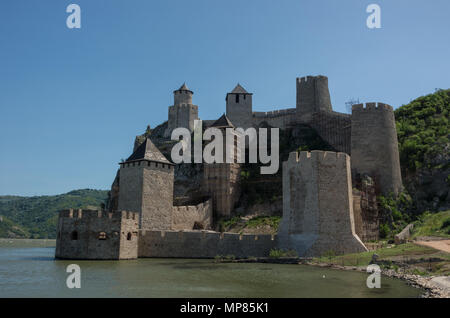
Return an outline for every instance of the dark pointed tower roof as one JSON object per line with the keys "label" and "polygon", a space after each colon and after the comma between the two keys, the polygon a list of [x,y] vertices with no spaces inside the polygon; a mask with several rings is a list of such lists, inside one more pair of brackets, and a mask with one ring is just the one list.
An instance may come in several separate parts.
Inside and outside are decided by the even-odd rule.
{"label": "dark pointed tower roof", "polygon": [[210,127],[221,128],[234,128],[234,126],[226,115],[227,114],[223,114],[220,118],[213,123]]}
{"label": "dark pointed tower roof", "polygon": [[249,94],[238,82],[236,86],[234,89],[233,89],[231,93],[234,94]]}
{"label": "dark pointed tower roof", "polygon": [[242,94],[251,95],[253,94],[248,92],[239,84],[241,83],[237,83],[237,84],[230,94]]}
{"label": "dark pointed tower roof", "polygon": [[146,138],[146,139],[136,150],[125,162],[139,161],[144,160],[148,161],[159,162],[167,164],[172,164],[171,162],[166,159],[166,158],[152,142],[149,138]]}
{"label": "dark pointed tower roof", "polygon": [[174,92],[181,91],[187,91],[193,94],[193,90],[192,92],[187,86],[185,82],[183,84],[179,89],[174,91]]}

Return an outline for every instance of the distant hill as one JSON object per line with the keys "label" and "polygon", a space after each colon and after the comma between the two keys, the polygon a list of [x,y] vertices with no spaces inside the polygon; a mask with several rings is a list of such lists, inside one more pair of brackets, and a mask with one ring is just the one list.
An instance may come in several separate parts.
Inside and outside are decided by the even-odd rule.
{"label": "distant hill", "polygon": [[0,196],[0,237],[46,238],[56,238],[57,212],[62,209],[75,208],[100,207],[107,199],[108,190],[101,190],[83,189],[71,191],[65,194],[50,196],[37,196],[31,197],[9,196]]}

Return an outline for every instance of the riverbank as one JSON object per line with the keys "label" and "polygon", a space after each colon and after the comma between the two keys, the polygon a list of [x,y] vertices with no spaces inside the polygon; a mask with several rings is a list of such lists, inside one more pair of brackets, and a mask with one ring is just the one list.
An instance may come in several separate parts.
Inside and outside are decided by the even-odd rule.
{"label": "riverbank", "polygon": [[[415,274],[409,274],[404,272],[402,268],[396,269],[385,269],[381,268],[381,274],[385,276],[403,280],[409,285],[422,290],[421,298],[450,298],[450,276],[423,276]],[[344,266],[335,264],[323,263],[318,263],[311,261],[300,261],[299,264],[329,268],[339,270],[367,272],[367,266]]]}
{"label": "riverbank", "polygon": [[[386,260],[381,260],[380,263],[381,274],[387,277],[403,280],[409,285],[422,290],[420,298],[450,298],[450,276],[444,276],[412,274],[410,266],[398,262],[389,266],[386,265]],[[370,262],[365,265],[358,264],[354,265],[342,265],[346,263],[344,261],[341,266],[337,263],[320,261],[314,258],[303,258],[289,257],[269,258],[229,259],[231,258],[216,259],[216,262],[231,263],[260,263],[283,264],[292,264],[305,265],[330,269],[348,271],[357,271],[367,273],[367,266]],[[360,262],[365,258],[361,255],[357,262]]]}
{"label": "riverbank", "polygon": [[56,245],[56,240],[54,239],[26,239],[6,238],[0,238],[0,247],[10,247],[8,246],[15,247],[55,247]]}

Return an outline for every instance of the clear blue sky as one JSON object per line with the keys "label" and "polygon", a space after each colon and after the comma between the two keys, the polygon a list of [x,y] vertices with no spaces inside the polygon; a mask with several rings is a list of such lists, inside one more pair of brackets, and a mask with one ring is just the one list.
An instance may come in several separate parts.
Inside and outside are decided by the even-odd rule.
{"label": "clear blue sky", "polygon": [[[142,133],[149,123],[153,128],[167,119],[168,106],[173,102],[172,92],[185,81],[194,92],[194,99],[202,119],[215,119],[225,111],[225,94],[239,82],[249,91],[254,93],[253,108],[259,111],[295,106],[295,77],[320,74],[328,76],[334,110],[345,111],[345,102],[351,98],[358,98],[362,101],[382,101],[397,107],[416,97],[450,86],[450,18],[450,0],[398,0],[394,1],[334,0],[295,1],[241,0],[212,1],[208,0],[123,1],[103,0],[57,0],[49,1],[1,0],[0,5],[0,194],[30,195],[57,194],[80,188],[110,189],[120,159],[130,155],[135,135]],[[370,30],[366,27],[366,6],[371,3],[380,4],[382,11],[382,29]],[[82,12],[82,28],[74,31],[66,27],[66,8],[71,2],[80,5]]]}

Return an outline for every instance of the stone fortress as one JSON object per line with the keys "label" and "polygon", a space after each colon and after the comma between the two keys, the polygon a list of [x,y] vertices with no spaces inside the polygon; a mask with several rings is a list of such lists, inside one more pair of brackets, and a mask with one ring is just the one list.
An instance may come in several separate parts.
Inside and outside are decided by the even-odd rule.
{"label": "stone fortress", "polygon": [[[376,194],[398,194],[402,189],[397,137],[393,108],[383,103],[372,103],[353,105],[351,115],[333,111],[328,86],[328,78],[324,76],[309,76],[296,79],[296,107],[268,112],[253,112],[252,97],[239,83],[226,97],[226,113],[217,120],[203,120],[203,126],[223,129],[237,127],[246,128],[273,127],[283,129],[306,125],[315,130],[320,137],[336,151],[311,151],[291,152],[287,161],[282,163],[282,218],[277,235],[238,234],[212,231],[217,219],[235,216],[235,205],[241,194],[240,163],[205,163],[196,168],[201,178],[196,188],[197,200],[188,204],[174,204],[174,195],[179,174],[188,164],[175,165],[166,158],[148,135],[136,140],[133,154],[122,162],[111,190],[111,196],[105,211],[83,210],[65,210],[60,212],[57,231],[56,259],[131,259],[146,257],[212,258],[218,255],[233,255],[239,258],[268,256],[271,249],[295,250],[299,256],[319,256],[331,251],[339,254],[366,251],[365,242],[378,239],[379,221]],[[193,93],[184,83],[174,94],[174,104],[169,107],[168,120],[159,133],[162,145],[172,146],[170,136],[173,129],[183,126],[193,132],[194,120],[198,119],[198,106],[192,103]],[[194,183],[194,178],[188,178],[186,182]]]}

